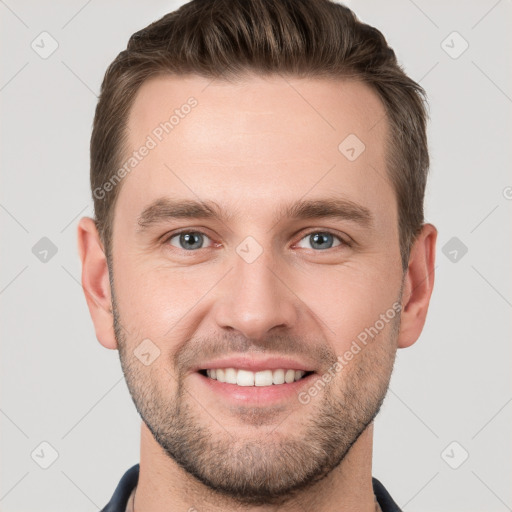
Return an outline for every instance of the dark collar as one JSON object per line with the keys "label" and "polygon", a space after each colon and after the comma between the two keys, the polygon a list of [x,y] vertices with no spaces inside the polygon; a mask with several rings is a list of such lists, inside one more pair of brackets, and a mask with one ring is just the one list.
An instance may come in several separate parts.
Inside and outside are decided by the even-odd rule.
{"label": "dark collar", "polygon": [[[138,482],[140,464],[137,463],[125,472],[118,484],[110,501],[100,512],[125,512],[129,497],[132,491]],[[381,482],[375,478],[372,478],[373,490],[379,504],[383,512],[401,512],[401,510],[391,497]]]}

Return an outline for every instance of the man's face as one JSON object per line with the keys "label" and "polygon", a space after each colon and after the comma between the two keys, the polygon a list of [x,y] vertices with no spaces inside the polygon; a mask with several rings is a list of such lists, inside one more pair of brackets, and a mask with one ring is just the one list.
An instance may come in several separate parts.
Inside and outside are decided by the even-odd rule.
{"label": "man's face", "polygon": [[[334,469],[375,416],[387,389],[397,346],[399,316],[388,313],[401,297],[402,280],[396,199],[385,168],[385,139],[388,127],[384,109],[376,94],[359,82],[250,77],[236,84],[194,77],[161,77],[144,83],[130,113],[127,157],[151,138],[157,143],[123,180],[114,216],[112,255],[115,328],[122,366],[132,398],[147,427],[167,454],[206,485],[245,503],[268,503],[320,479]],[[222,211],[223,217],[170,216],[175,209],[163,201],[205,202]],[[244,386],[211,379],[203,370],[230,368],[227,377],[250,378],[254,374],[235,370],[254,368],[259,386]],[[325,215],[317,205],[295,216],[286,211],[298,202],[331,201],[340,215]],[[282,380],[280,369],[308,371],[297,383],[269,384],[266,378]],[[179,120],[168,134],[155,129],[177,109]],[[339,149],[339,144],[353,133],[366,145],[362,154],[352,138]],[[182,108],[192,96],[198,103],[192,108]],[[344,356],[352,348],[353,358]]]}

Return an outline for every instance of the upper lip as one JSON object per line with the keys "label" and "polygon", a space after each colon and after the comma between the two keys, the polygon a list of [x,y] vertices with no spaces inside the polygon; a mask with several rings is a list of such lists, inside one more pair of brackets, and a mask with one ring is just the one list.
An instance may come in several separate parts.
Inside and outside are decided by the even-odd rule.
{"label": "upper lip", "polygon": [[266,370],[289,369],[308,371],[315,371],[312,364],[287,357],[272,357],[258,358],[243,356],[231,356],[233,357],[215,359],[196,366],[193,371],[209,369],[229,368],[242,369],[254,372]]}

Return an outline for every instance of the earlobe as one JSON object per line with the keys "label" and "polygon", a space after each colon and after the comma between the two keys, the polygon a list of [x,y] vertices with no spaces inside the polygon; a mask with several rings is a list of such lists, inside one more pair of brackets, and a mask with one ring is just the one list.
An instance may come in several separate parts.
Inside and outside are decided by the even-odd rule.
{"label": "earlobe", "polygon": [[424,224],[411,249],[408,268],[406,272],[402,300],[402,308],[400,330],[398,341],[398,348],[404,348],[408,347],[416,342],[420,335],[425,322],[434,283],[435,251],[437,235],[437,229],[431,224]]}
{"label": "earlobe", "polygon": [[78,249],[82,267],[82,276],[81,281],[90,314],[94,324],[97,340],[105,347],[111,349],[117,349],[117,344],[113,327],[113,319],[108,264],[94,220],[88,217],[84,217],[79,221],[78,230]]}

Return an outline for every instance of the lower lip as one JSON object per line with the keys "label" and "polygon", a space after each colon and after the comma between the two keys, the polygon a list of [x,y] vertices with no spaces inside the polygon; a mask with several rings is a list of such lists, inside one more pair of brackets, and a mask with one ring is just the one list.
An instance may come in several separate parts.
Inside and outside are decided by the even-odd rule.
{"label": "lower lip", "polygon": [[196,372],[195,375],[200,379],[201,383],[206,385],[212,391],[229,400],[239,403],[255,404],[256,403],[267,405],[280,402],[292,398],[296,398],[302,388],[310,385],[316,373],[313,373],[299,380],[292,383],[286,383],[278,385],[262,386],[239,386],[235,384],[223,383],[211,378]]}

